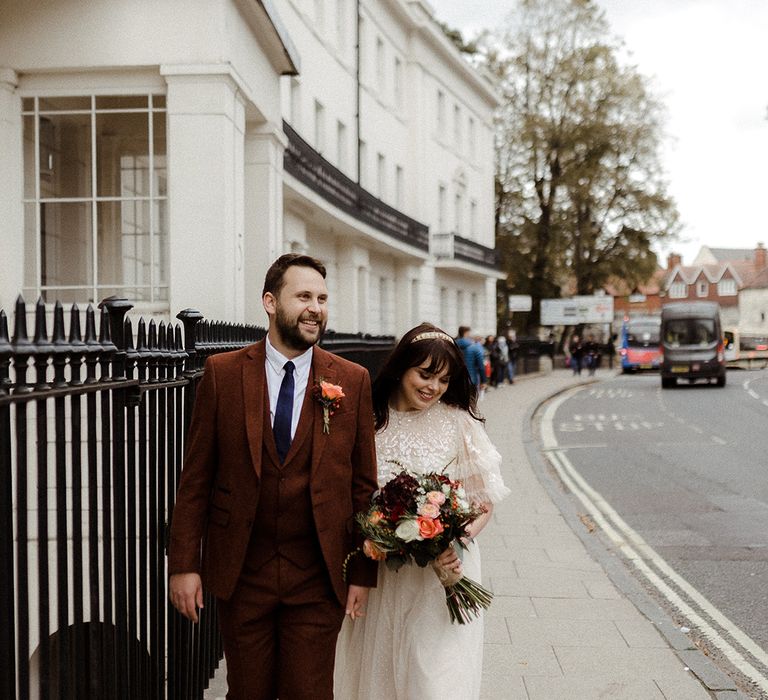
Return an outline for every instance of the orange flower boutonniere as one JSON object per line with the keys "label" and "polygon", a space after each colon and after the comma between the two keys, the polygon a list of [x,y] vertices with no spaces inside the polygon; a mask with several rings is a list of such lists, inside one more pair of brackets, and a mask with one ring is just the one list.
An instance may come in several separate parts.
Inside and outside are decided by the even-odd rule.
{"label": "orange flower boutonniere", "polygon": [[323,407],[323,433],[329,434],[330,430],[330,417],[338,408],[344,395],[342,387],[320,379],[313,388],[313,397]]}

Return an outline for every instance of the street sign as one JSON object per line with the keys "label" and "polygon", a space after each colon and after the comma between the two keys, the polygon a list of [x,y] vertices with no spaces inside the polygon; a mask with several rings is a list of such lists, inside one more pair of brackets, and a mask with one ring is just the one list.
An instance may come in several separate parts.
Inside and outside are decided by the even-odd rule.
{"label": "street sign", "polygon": [[510,312],[526,312],[532,310],[532,297],[529,295],[508,295],[508,308]]}
{"label": "street sign", "polygon": [[547,326],[566,325],[575,325],[585,323],[611,323],[613,319],[613,297],[605,295],[601,296],[577,296],[566,299],[541,299],[541,325]]}

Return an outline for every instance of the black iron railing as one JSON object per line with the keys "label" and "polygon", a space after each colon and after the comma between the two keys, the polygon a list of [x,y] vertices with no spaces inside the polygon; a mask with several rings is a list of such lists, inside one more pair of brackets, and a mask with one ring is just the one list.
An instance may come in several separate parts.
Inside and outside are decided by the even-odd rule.
{"label": "black iron railing", "polygon": [[429,231],[427,226],[409,217],[375,197],[352,180],[325,159],[316,151],[287,123],[283,121],[283,129],[288,138],[288,144],[284,156],[284,169],[341,210],[398,240],[409,244],[423,251],[429,251]]}
{"label": "black iron railing", "polygon": [[452,232],[432,233],[432,252],[438,259],[455,259],[477,264],[492,269],[499,269],[499,260],[496,250],[485,246],[472,240],[464,238]]}
{"label": "black iron railing", "polygon": [[[67,315],[59,302],[54,306],[52,334],[48,334],[45,305],[39,301],[34,312],[34,334],[28,334],[26,305],[18,299],[13,334],[10,338],[6,314],[0,310],[0,540],[0,698],[159,699],[194,700],[201,697],[222,655],[214,601],[207,597],[198,626],[185,621],[167,602],[166,532],[172,513],[196,386],[208,355],[242,347],[264,336],[262,328],[206,321],[192,308],[178,313],[179,325],[138,319],[136,331],[126,315],[131,306],[126,300],[111,298],[82,312],[74,305]],[[328,348],[375,368],[393,340],[329,333]]]}

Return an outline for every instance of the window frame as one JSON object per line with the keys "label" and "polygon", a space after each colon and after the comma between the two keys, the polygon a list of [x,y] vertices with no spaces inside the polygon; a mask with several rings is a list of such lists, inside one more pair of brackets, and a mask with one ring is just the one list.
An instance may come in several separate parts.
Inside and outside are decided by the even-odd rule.
{"label": "window frame", "polygon": [[671,283],[668,290],[668,294],[670,298],[679,299],[688,298],[688,286],[685,282],[677,280]]}
{"label": "window frame", "polygon": [[[157,184],[157,174],[163,170],[168,177],[167,147],[168,143],[168,124],[165,91],[154,89],[138,91],[69,90],[64,93],[60,90],[52,89],[21,95],[22,138],[27,139],[25,121],[31,117],[33,125],[34,173],[28,173],[26,156],[22,155],[21,167],[23,180],[31,179],[35,188],[30,197],[25,187],[23,195],[25,249],[23,294],[39,297],[49,304],[63,296],[72,296],[77,303],[97,303],[104,297],[118,291],[142,306],[162,311],[168,308],[170,289],[169,249],[159,252],[161,259],[156,259],[156,239],[165,236],[167,245],[170,234],[167,215],[168,190],[161,194]],[[85,115],[89,120],[89,192],[74,196],[44,196],[41,187],[41,118],[47,115],[60,116]],[[147,194],[99,194],[99,167],[98,150],[100,146],[97,117],[105,115],[127,115],[132,114],[147,115],[147,147],[146,162]],[[81,284],[43,283],[43,269],[42,206],[46,204],[83,204],[89,216],[87,279]],[[137,264],[147,268],[149,281],[145,284],[123,280],[100,281],[99,260],[104,243],[100,242],[99,237],[103,207],[111,203],[121,206],[130,203],[147,208],[147,258],[136,258]],[[41,108],[41,101],[69,98],[88,101],[88,108]],[[98,106],[99,101],[107,99],[127,99],[142,98],[147,101],[143,107]],[[165,145],[163,153],[156,153],[157,114],[163,114]],[[143,290],[142,298],[131,297],[129,292]],[[127,259],[121,250],[121,263]],[[158,167],[159,156],[165,164]],[[35,260],[27,259],[31,251]]]}
{"label": "window frame", "polygon": [[736,281],[734,278],[724,278],[719,281],[717,286],[719,296],[736,296],[738,292]]}

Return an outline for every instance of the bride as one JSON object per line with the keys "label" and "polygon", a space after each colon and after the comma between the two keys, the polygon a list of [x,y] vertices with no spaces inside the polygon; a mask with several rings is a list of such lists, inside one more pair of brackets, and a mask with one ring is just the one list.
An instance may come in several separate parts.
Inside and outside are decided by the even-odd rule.
{"label": "bride", "polygon": [[339,700],[421,700],[454,698],[460,700],[479,699],[482,674],[483,627],[482,616],[464,625],[451,624],[439,576],[460,571],[476,581],[481,582],[479,547],[473,540],[490,518],[493,504],[509,493],[499,473],[501,458],[484,431],[483,420],[476,411],[476,394],[461,353],[450,336],[436,327],[425,322],[405,334],[382,368],[373,386],[379,485],[385,484],[402,466],[420,474],[445,469],[452,480],[462,480],[469,499],[487,507],[487,513],[470,524],[471,538],[466,549],[458,553],[449,547],[432,566],[405,565],[395,572],[380,564],[377,587],[369,591],[366,616],[359,619],[346,618],[337,642],[335,674],[335,697]]}

